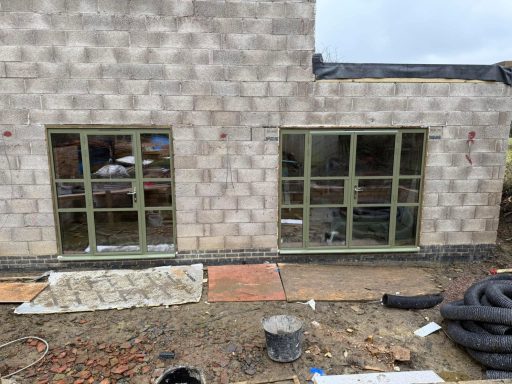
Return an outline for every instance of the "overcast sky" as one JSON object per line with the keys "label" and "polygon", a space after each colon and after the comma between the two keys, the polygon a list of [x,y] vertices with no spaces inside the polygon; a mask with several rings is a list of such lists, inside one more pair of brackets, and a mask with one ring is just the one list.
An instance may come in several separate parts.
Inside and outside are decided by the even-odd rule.
{"label": "overcast sky", "polygon": [[487,64],[489,64],[512,59],[512,0],[317,0],[316,51],[324,54],[325,61],[389,63]]}

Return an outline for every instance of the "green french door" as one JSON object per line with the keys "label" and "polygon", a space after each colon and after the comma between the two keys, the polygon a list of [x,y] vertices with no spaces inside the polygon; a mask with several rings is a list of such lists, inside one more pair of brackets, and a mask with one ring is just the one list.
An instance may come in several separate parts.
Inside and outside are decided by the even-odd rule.
{"label": "green french door", "polygon": [[425,141],[425,131],[417,129],[402,130],[381,130],[337,131],[315,130],[283,130],[281,138],[280,242],[280,250],[305,250],[382,249],[410,248],[417,246],[420,202]]}
{"label": "green french door", "polygon": [[59,129],[48,130],[50,147],[54,197],[58,227],[59,249],[61,255],[109,256],[173,254],[175,250],[172,160],[170,130],[164,129]]}

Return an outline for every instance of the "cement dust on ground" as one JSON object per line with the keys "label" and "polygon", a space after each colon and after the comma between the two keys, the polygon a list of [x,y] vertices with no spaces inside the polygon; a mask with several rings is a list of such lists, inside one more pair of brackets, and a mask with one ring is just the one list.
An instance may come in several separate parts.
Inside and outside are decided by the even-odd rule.
{"label": "cement dust on ground", "polygon": [[[40,364],[21,373],[19,382],[50,383],[151,383],[167,366],[190,365],[202,369],[209,383],[227,383],[266,377],[284,377],[296,374],[303,384],[308,377],[310,368],[317,367],[329,374],[341,374],[401,370],[431,370],[448,379],[483,379],[482,367],[474,362],[441,331],[424,338],[415,337],[412,332],[431,321],[443,324],[438,308],[414,311],[384,308],[377,302],[316,302],[316,312],[305,304],[281,302],[226,303],[206,303],[206,282],[200,303],[166,307],[140,308],[95,312],[40,315],[14,315],[12,305],[0,305],[0,343],[30,335],[38,336],[50,342],[50,353]],[[296,362],[283,364],[271,361],[266,354],[264,334],[260,322],[263,317],[277,314],[291,314],[303,319],[305,335],[302,355]],[[473,281],[481,279],[496,261],[450,266],[437,266],[431,270],[435,283],[446,290],[445,295],[452,298],[462,293]],[[37,344],[22,343],[0,350],[0,376],[33,361],[37,356]],[[396,346],[410,350],[410,361],[394,361]],[[175,352],[175,359],[163,360],[159,359],[160,352]],[[505,263],[503,254],[499,262]]]}

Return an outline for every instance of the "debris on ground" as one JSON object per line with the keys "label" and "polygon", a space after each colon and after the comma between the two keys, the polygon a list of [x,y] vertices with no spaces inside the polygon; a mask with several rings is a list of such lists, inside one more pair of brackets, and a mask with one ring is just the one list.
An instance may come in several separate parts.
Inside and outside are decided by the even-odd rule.
{"label": "debris on ground", "polygon": [[425,337],[443,328],[438,324],[434,322],[431,322],[426,325],[414,331],[414,334],[421,337]]}

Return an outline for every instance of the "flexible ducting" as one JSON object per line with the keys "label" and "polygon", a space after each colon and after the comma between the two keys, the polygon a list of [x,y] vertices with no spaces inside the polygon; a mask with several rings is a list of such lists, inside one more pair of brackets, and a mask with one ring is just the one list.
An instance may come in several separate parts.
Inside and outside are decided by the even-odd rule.
{"label": "flexible ducting", "polygon": [[441,307],[441,315],[448,320],[446,332],[453,341],[466,348],[471,357],[488,368],[486,375],[488,379],[495,379],[512,378],[512,274],[504,274],[491,277],[474,284],[466,291],[463,301],[458,301],[446,304]]}
{"label": "flexible ducting", "polygon": [[387,294],[384,294],[382,298],[382,302],[384,306],[389,307],[404,309],[422,309],[431,308],[435,306],[443,301],[443,297],[440,295],[430,295],[408,296],[403,296]]}

